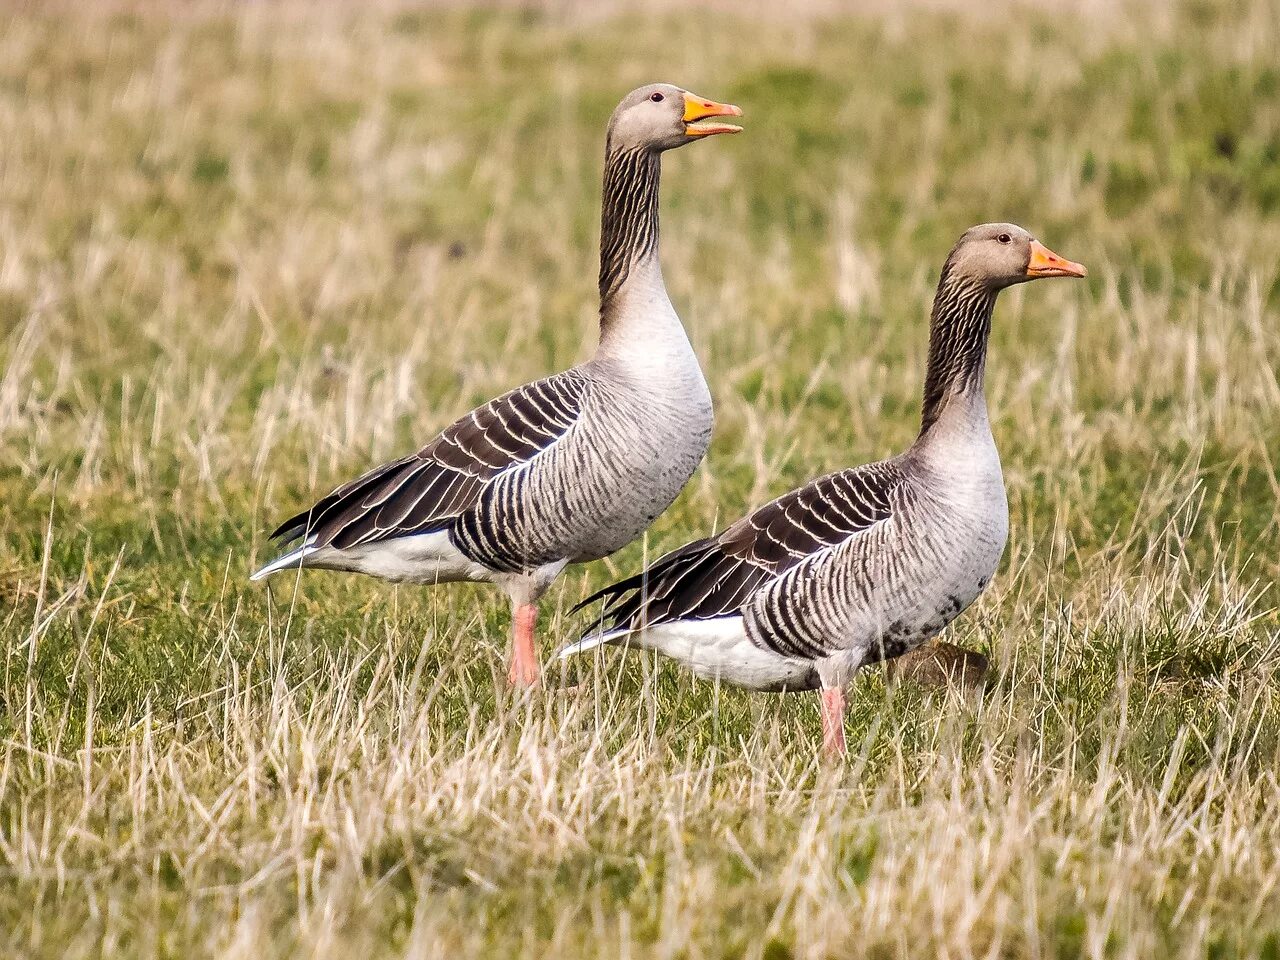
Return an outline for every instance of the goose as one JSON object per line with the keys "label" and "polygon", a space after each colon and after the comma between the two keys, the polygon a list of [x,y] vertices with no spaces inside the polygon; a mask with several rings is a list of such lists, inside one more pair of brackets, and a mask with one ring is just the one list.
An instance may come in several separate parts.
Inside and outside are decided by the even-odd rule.
{"label": "goose", "polygon": [[701,98],[677,86],[658,83],[637,88],[620,102],[607,125],[599,275],[600,333],[597,350],[586,363],[517,388],[464,415],[415,453],[371,469],[280,524],[270,538],[295,546],[250,575],[256,581],[282,570],[306,568],[355,572],[386,580],[428,584],[462,581],[489,582],[505,590],[512,604],[512,645],[507,679],[515,686],[533,686],[540,670],[533,643],[538,601],[567,564],[599,560],[633,541],[675,498],[707,453],[713,421],[711,396],[692,346],[667,294],[658,253],[660,159],[665,151],[716,135],[738,133],[741,128],[715,118],[742,116],[738,107]]}
{"label": "goose", "polygon": [[1085,267],[1054,254],[1023,228],[1006,222],[974,226],[963,234],[945,260],[933,304],[920,433],[908,450],[894,458],[825,475],[762,506],[712,537],[695,541],[666,554],[641,573],[602,589],[578,606],[605,599],[603,610],[580,639],[560,649],[562,659],[608,644],[631,645],[673,657],[699,676],[761,691],[820,690],[824,751],[844,754],[845,689],[859,667],[905,653],[941,631],[977,598],[995,574],[1008,535],[1008,507],[998,452],[992,436],[984,393],[984,375],[992,313],[1001,289],[1041,277],[1085,277]]}

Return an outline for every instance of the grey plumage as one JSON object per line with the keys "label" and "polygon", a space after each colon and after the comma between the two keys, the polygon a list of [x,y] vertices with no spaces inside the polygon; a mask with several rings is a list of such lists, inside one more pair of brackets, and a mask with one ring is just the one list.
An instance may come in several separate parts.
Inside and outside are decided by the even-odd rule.
{"label": "grey plumage", "polygon": [[[254,580],[286,568],[311,567],[359,572],[387,579],[428,583],[482,579],[504,585],[517,608],[532,605],[567,563],[598,559],[629,543],[672,502],[706,453],[712,425],[711,397],[690,343],[667,295],[658,258],[658,202],[661,152],[712,133],[737,131],[729,125],[695,127],[698,119],[739,113],[736,108],[699,99],[670,85],[649,85],[625,97],[609,123],[604,180],[600,268],[601,340],[595,356],[584,364],[511,391],[462,417],[414,454],[372,469],[281,524],[271,536],[299,546],[255,572]],[[524,663],[520,676],[530,677],[537,669]]]}
{"label": "grey plumage", "polygon": [[992,312],[1000,288],[1039,276],[1084,276],[1083,268],[1055,256],[1017,226],[991,223],[967,231],[945,261],[934,303],[920,435],[907,452],[888,460],[823,476],[757,509],[715,537],[693,542],[663,557],[640,574],[611,585],[585,601],[605,600],[603,611],[581,640],[562,649],[562,657],[605,643],[636,644],[676,657],[700,674],[757,689],[841,688],[862,665],[902,654],[943,629],[979,596],[994,574],[1007,538],[1008,514],[1000,463],[988,422],[983,379]]}

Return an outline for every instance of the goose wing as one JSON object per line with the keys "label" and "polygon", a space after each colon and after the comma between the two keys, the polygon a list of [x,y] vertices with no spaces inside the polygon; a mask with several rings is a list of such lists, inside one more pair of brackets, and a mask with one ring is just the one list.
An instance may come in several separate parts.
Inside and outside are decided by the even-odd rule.
{"label": "goose wing", "polygon": [[754,593],[810,558],[815,558],[892,515],[890,496],[900,474],[888,461],[823,476],[762,506],[715,537],[692,542],[660,558],[642,573],[610,585],[579,604],[579,608],[603,598],[606,608],[585,632],[628,632],[655,625],[684,620],[703,620],[736,615]]}
{"label": "goose wing", "polygon": [[308,546],[330,546],[338,549],[432,531],[443,527],[474,504],[487,485],[504,473],[530,461],[565,436],[581,416],[591,381],[575,369],[515,389],[470,412],[443,431],[417,453],[383,465],[335,489],[308,510],[287,519],[270,536],[285,543],[304,538]]}

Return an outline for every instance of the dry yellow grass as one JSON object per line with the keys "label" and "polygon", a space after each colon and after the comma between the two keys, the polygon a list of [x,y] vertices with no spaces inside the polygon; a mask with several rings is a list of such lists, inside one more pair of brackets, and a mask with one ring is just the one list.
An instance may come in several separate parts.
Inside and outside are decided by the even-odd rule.
{"label": "dry yellow grass", "polygon": [[[681,7],[140,4],[9,6],[0,31],[0,843],[0,954],[16,957],[1067,957],[1280,956],[1280,624],[1277,619],[1280,422],[1280,11],[1272,0],[1173,5],[880,4],[857,16],[830,4]],[[586,356],[592,336],[601,127],[619,96],[659,77],[744,106],[746,134],[671,154],[665,166],[663,244],[669,286],[707,368],[719,411],[712,456],[647,542],[565,579],[549,599],[547,645],[581,624],[564,612],[593,586],[817,473],[897,451],[914,435],[928,302],[941,256],[966,225],[1013,218],[1092,271],[1089,283],[1013,291],[998,307],[988,386],[1013,512],[1008,560],[992,589],[950,634],[992,656],[996,679],[980,696],[931,695],[869,675],[854,688],[848,765],[818,769],[813,703],[712,688],[654,660],[610,652],[522,701],[501,691],[505,614],[500,598],[480,589],[416,590],[321,574],[249,587],[271,521],[374,462],[411,448],[475,401]]]}

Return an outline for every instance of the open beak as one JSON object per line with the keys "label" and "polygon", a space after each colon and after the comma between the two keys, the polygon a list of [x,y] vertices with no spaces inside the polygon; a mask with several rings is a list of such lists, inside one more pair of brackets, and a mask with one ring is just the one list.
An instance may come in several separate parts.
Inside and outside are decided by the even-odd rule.
{"label": "open beak", "polygon": [[1036,278],[1057,276],[1082,278],[1087,275],[1087,270],[1082,264],[1067,260],[1054,253],[1038,241],[1032,239],[1030,259],[1025,273],[1029,277]]}
{"label": "open beak", "polygon": [[720,103],[702,98],[687,92],[684,95],[685,107],[683,118],[686,136],[696,137],[740,132],[742,128],[733,124],[709,122],[700,122],[711,118],[731,116],[736,117],[742,116],[742,110],[735,105]]}

